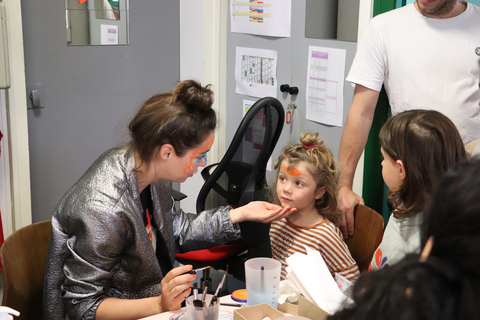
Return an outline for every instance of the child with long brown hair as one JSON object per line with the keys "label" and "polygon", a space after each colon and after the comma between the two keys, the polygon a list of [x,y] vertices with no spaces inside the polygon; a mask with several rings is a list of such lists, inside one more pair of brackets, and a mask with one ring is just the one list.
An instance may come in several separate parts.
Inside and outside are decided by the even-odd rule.
{"label": "child with long brown hair", "polygon": [[332,274],[338,273],[351,281],[355,280],[359,274],[358,266],[350,253],[341,232],[337,227],[342,213],[337,209],[336,194],[338,178],[337,164],[331,152],[318,137],[318,133],[306,133],[301,136],[301,143],[284,147],[275,165],[278,175],[275,186],[272,190],[272,200],[284,206],[296,207],[297,211],[286,218],[271,223],[270,235],[273,257],[282,263],[281,279],[286,279],[286,258],[297,252],[306,253],[304,246],[312,247],[320,252],[327,266]]}
{"label": "child with long brown hair", "polygon": [[466,152],[460,134],[451,120],[439,112],[431,110],[411,110],[395,115],[387,121],[380,131],[381,152],[384,158],[382,162],[382,176],[389,189],[387,197],[393,208],[393,212],[386,227],[382,242],[374,254],[370,269],[377,269],[389,264],[395,263],[409,253],[417,253],[420,249],[420,227],[428,197],[445,172],[459,163],[466,160]]}

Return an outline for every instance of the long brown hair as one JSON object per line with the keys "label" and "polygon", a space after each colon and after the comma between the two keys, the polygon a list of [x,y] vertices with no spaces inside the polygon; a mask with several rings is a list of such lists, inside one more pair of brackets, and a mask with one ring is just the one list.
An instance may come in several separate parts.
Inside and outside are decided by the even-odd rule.
{"label": "long brown hair", "polygon": [[431,110],[413,110],[403,112],[394,116],[387,121],[380,131],[380,143],[385,153],[395,161],[401,160],[405,169],[406,175],[401,185],[397,188],[389,191],[387,196],[396,212],[394,216],[399,217],[412,216],[424,210],[427,195],[431,194],[432,190],[444,173],[458,163],[466,160],[466,152],[460,134],[452,121],[439,112]]}
{"label": "long brown hair", "polygon": [[[336,195],[338,180],[338,174],[337,165],[332,153],[324,144],[322,140],[318,139],[318,133],[303,133],[300,139],[301,144],[288,145],[283,148],[274,166],[277,171],[284,160],[289,166],[293,166],[297,163],[304,162],[307,164],[306,168],[314,178],[318,188],[325,187],[325,192],[323,196],[315,201],[315,206],[318,213],[338,226],[341,217],[341,213],[337,207]],[[271,200],[275,200],[275,204],[279,202],[276,192],[276,181],[271,190]]]}
{"label": "long brown hair", "polygon": [[188,150],[200,145],[216,127],[216,114],[212,108],[213,100],[213,93],[210,89],[210,85],[203,87],[197,82],[193,80],[187,80],[178,83],[172,92],[157,94],[148,99],[141,107],[129,125],[132,140],[130,144],[136,149],[144,163],[150,162],[157,147],[166,144],[171,144],[177,156],[181,156]]}

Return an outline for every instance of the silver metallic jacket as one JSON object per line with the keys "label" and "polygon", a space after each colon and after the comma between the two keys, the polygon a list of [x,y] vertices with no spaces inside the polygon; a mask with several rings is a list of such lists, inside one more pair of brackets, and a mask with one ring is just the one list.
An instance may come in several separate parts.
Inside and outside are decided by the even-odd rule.
{"label": "silver metallic jacket", "polygon": [[[108,297],[127,299],[136,299],[160,295],[163,274],[146,231],[142,215],[143,211],[136,179],[134,153],[126,147],[107,151],[97,159],[82,177],[64,196],[56,208],[52,218],[52,235],[46,263],[44,286],[44,319],[95,319],[96,310],[101,301]],[[238,225],[232,225],[229,213],[230,207],[223,207],[196,215],[174,210],[171,195],[171,181],[159,181],[152,184],[151,188],[154,210],[153,214],[167,247],[172,265],[175,259],[175,252],[187,251],[205,248],[239,238],[241,233]]]}

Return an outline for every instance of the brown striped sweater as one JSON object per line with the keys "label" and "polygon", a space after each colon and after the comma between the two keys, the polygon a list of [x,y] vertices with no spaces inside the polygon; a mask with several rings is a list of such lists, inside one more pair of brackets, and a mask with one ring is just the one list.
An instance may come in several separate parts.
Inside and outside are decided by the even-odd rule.
{"label": "brown striped sweater", "polygon": [[343,239],[341,232],[333,223],[326,219],[318,224],[308,227],[297,226],[284,218],[278,221],[274,221],[271,225],[270,232],[270,236],[273,258],[278,260],[282,263],[281,278],[282,280],[286,279],[287,274],[286,270],[287,264],[286,259],[297,252],[306,254],[305,245],[319,251],[332,275],[338,273],[353,282],[359,275],[359,270],[355,261],[352,257]]}

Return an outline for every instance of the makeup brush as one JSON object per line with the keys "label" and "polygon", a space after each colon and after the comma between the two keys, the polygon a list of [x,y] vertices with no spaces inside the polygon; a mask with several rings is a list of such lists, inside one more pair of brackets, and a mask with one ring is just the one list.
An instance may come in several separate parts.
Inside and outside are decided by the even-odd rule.
{"label": "makeup brush", "polygon": [[228,265],[226,269],[226,270],[222,279],[215,292],[214,296],[213,296],[211,301],[210,306],[213,306],[216,302],[217,304],[219,290],[222,288],[227,274],[228,269]]}
{"label": "makeup brush", "polygon": [[198,299],[198,289],[196,281],[193,285],[193,293],[194,297],[193,304],[195,307],[198,307],[202,308],[203,306],[203,305],[202,301]]}
{"label": "makeup brush", "polygon": [[186,272],[187,273],[191,274],[195,274],[199,271],[201,271],[205,269],[211,268],[211,266],[207,266],[205,267],[194,269],[192,269]]}

